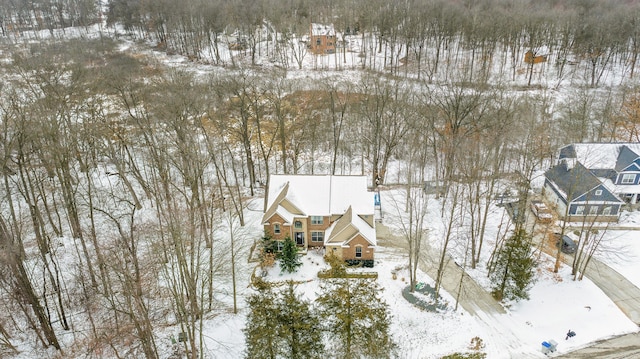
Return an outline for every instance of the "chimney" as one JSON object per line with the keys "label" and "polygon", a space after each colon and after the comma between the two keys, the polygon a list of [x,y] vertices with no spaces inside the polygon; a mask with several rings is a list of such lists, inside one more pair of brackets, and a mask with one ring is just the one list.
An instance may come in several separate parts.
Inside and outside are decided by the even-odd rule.
{"label": "chimney", "polygon": [[575,166],[577,159],[575,158],[563,158],[562,161],[565,165],[568,172],[569,171]]}

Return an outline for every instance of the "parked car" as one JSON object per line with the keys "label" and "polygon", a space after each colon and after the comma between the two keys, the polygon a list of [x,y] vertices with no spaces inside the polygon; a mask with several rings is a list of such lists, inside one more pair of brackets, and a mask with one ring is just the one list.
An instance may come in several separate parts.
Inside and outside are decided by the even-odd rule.
{"label": "parked car", "polygon": [[576,252],[577,248],[577,246],[574,240],[572,239],[567,235],[562,235],[562,237],[560,233],[555,233],[556,238],[556,247],[558,247],[562,244],[561,251],[564,253],[568,254],[572,254]]}
{"label": "parked car", "polygon": [[532,200],[531,203],[531,209],[532,211],[539,221],[544,222],[548,222],[552,220],[553,216],[551,212],[547,206],[546,207],[545,203],[539,200]]}

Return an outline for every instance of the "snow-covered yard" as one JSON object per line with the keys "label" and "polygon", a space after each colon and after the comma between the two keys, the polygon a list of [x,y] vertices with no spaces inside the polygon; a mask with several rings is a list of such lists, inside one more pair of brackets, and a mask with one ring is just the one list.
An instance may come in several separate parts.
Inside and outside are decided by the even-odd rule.
{"label": "snow-covered yard", "polygon": [[[416,307],[403,298],[402,291],[407,285],[408,278],[406,254],[399,249],[380,247],[377,252],[374,271],[378,272],[378,282],[384,289],[383,297],[389,306],[393,317],[392,334],[400,349],[399,358],[437,358],[456,352],[471,352],[470,346],[473,338],[479,337],[484,345],[481,351],[487,354],[487,358],[544,357],[540,349],[543,341],[555,340],[558,344],[556,354],[566,353],[600,339],[638,331],[638,326],[629,320],[607,296],[588,279],[573,282],[569,267],[563,266],[558,273],[552,273],[553,258],[543,254],[538,270],[538,279],[530,292],[530,300],[509,304],[506,314],[472,316],[460,308],[454,312],[455,299],[447,293],[442,293],[450,308],[442,313],[426,312]],[[243,356],[244,336],[242,332],[246,311],[244,307],[238,315],[228,314],[219,316],[207,323],[205,333],[208,348],[214,358],[234,358]],[[269,270],[268,280],[283,280],[292,279],[305,282],[297,287],[306,299],[313,299],[319,286],[318,271],[327,267],[319,253],[311,251],[303,259],[303,265],[296,274],[281,274],[278,265]],[[611,264],[633,282],[638,284],[638,265],[630,259],[632,255],[640,255],[640,242],[633,243],[633,231],[612,231],[606,235],[616,237],[621,243],[625,243],[630,257]],[[402,197],[402,190],[391,190],[382,193],[383,204],[387,204],[386,224],[392,227],[399,218],[393,216],[391,196],[397,199]],[[492,224],[496,226],[502,214],[499,208],[490,213]],[[429,283],[434,281],[421,271],[417,280]],[[439,221],[437,210],[432,212],[429,218],[432,223]],[[577,332],[575,337],[565,340],[568,329]],[[480,269],[469,273],[479,279],[483,275]],[[391,274],[399,268],[403,268],[394,280]],[[489,284],[487,280],[479,282],[485,286]],[[243,294],[249,294],[252,289],[246,289]]]}

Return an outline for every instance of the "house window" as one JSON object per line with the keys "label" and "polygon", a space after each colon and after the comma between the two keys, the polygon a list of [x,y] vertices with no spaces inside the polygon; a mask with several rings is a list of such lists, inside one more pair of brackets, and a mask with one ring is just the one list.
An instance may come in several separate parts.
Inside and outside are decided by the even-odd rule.
{"label": "house window", "polygon": [[282,251],[284,246],[284,242],[282,241],[277,241],[277,251],[280,252]]}
{"label": "house window", "polygon": [[304,245],[304,232],[295,232],[294,236],[297,245]]}
{"label": "house window", "polygon": [[300,221],[295,221],[294,224],[294,228],[299,229],[303,228],[302,227],[302,222]]}
{"label": "house window", "polygon": [[362,247],[359,246],[355,248],[355,257],[358,258],[362,258]]}
{"label": "house window", "polygon": [[590,206],[589,211],[589,215],[596,215],[598,214],[598,210],[599,206]]}
{"label": "house window", "polygon": [[281,229],[280,224],[276,223],[273,226],[273,230],[274,234],[279,234],[281,233]]}
{"label": "house window", "polygon": [[598,196],[602,195],[602,190],[596,190],[595,193],[596,196]]}
{"label": "house window", "polygon": [[582,215],[584,214],[585,206],[578,206],[577,205],[575,214],[578,215]]}
{"label": "house window", "polygon": [[636,174],[623,174],[621,183],[624,184],[632,184],[634,183],[636,178]]}
{"label": "house window", "polygon": [[311,241],[314,242],[323,242],[324,240],[324,232],[320,231],[312,231],[311,234]]}
{"label": "house window", "polygon": [[316,41],[316,45],[319,46],[321,45],[321,40],[319,37]]}
{"label": "house window", "polygon": [[323,223],[323,217],[321,216],[311,216],[311,224],[314,225],[322,225]]}
{"label": "house window", "polygon": [[603,208],[602,215],[610,215],[611,213],[611,206],[607,206]]}

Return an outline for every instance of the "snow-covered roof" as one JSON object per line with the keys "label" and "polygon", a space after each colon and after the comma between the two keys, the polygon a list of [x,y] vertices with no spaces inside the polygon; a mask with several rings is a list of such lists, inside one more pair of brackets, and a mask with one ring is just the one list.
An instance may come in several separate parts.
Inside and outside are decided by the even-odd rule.
{"label": "snow-covered roof", "polygon": [[370,225],[364,220],[360,217],[356,215],[352,217],[352,223],[362,235],[367,240],[374,246],[377,246],[377,241],[376,232],[375,228]]}
{"label": "snow-covered roof", "polygon": [[373,193],[367,191],[367,176],[301,175],[271,175],[269,185],[267,209],[271,207],[287,183],[289,184],[286,198],[298,208],[308,215],[341,215],[351,206],[355,214],[361,215],[374,214],[374,208]]}
{"label": "snow-covered roof", "polygon": [[350,207],[342,217],[341,217],[326,231],[325,244],[341,244],[348,247],[348,243],[359,234],[373,246],[377,246],[377,239],[374,224],[370,224],[364,219],[357,215],[353,214],[352,210]]}
{"label": "snow-covered roof", "polygon": [[311,26],[311,35],[314,36],[335,36],[336,34],[333,24],[326,25],[324,24],[312,23]]}
{"label": "snow-covered roof", "polygon": [[[620,170],[624,164],[619,162],[621,151],[625,160],[629,158],[629,154],[633,153],[636,155],[634,159],[640,157],[640,143],[579,143],[568,145],[561,149],[559,158],[574,158],[581,163],[588,169],[613,169]],[[622,161],[626,163],[628,161]]]}

